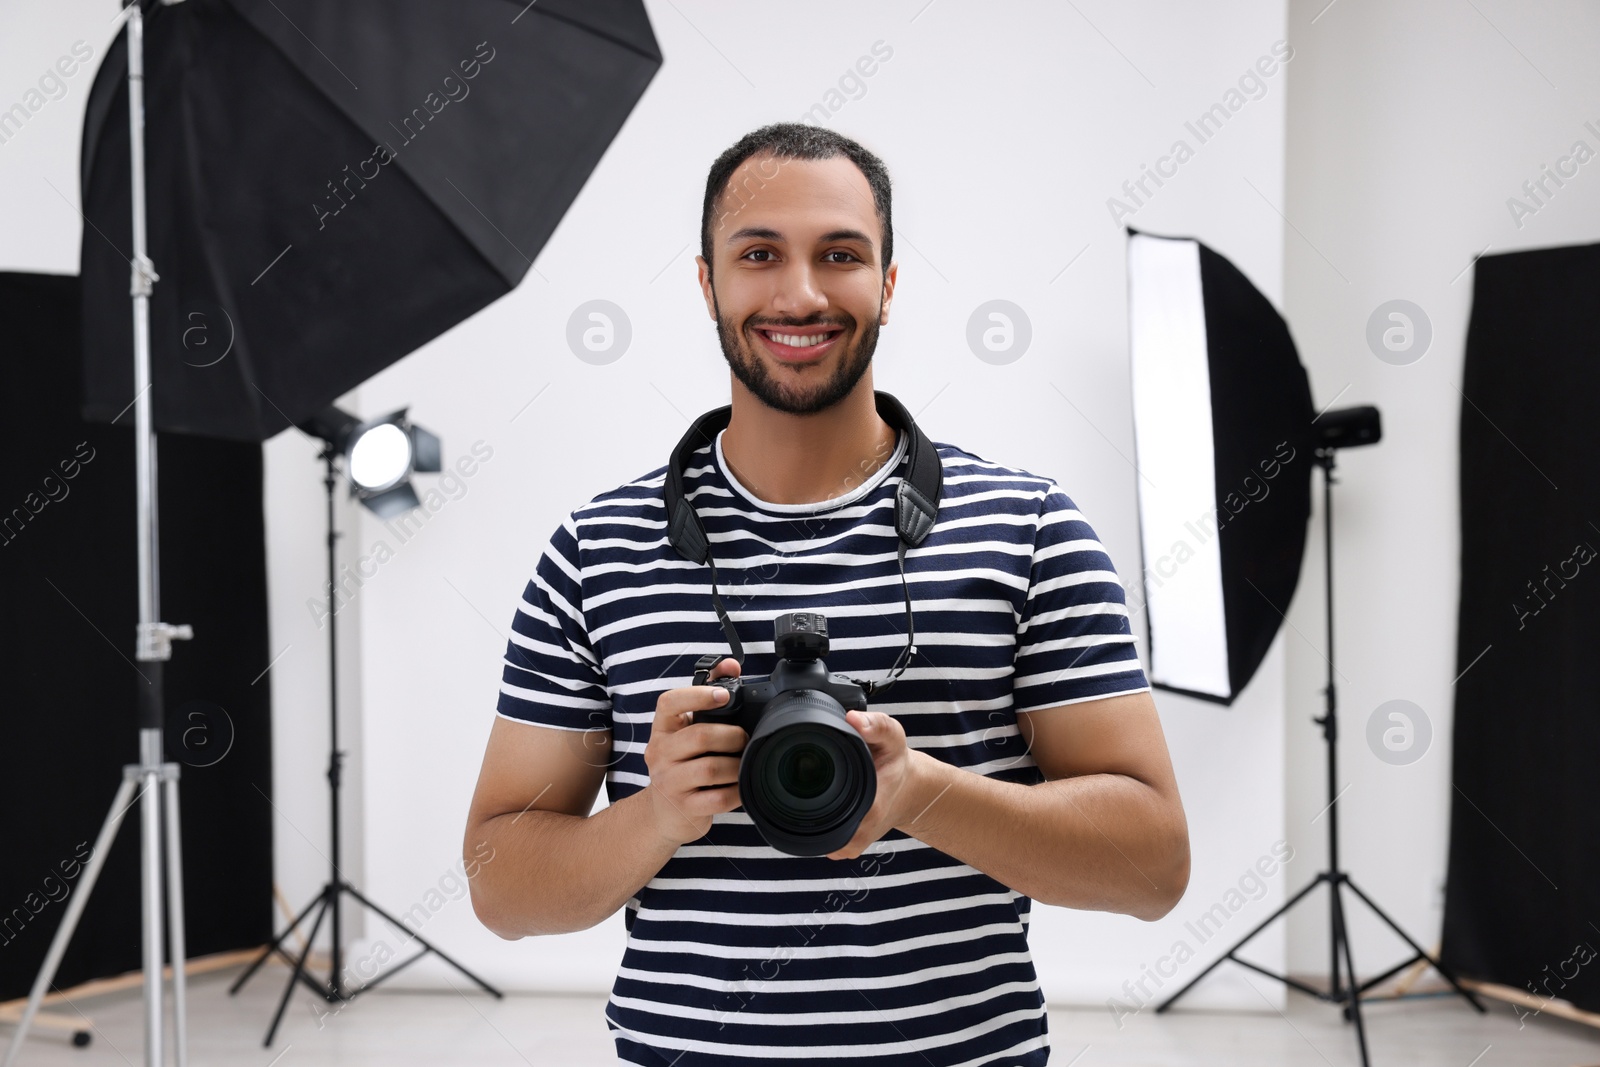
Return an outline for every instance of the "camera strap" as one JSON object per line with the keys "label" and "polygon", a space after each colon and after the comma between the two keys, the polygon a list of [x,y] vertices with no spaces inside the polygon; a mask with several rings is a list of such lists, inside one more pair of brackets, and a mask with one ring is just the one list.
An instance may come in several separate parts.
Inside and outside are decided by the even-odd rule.
{"label": "camera strap", "polygon": [[[856,682],[870,695],[887,689],[906,668],[915,652],[912,606],[903,563],[907,549],[919,545],[933,528],[942,492],[942,463],[936,449],[902,404],[888,392],[874,390],[877,412],[885,422],[908,435],[907,474],[900,482],[895,497],[895,523],[899,541],[897,557],[905,598],[908,642],[885,679],[878,682]],[[692,562],[710,565],[712,601],[735,660],[742,665],[744,658],[743,645],[718,593],[715,565],[705,527],[684,493],[684,474],[693,453],[710,443],[731,422],[731,404],[712,410],[697,419],[673,449],[664,481],[664,500],[668,516],[668,541],[681,556]]]}

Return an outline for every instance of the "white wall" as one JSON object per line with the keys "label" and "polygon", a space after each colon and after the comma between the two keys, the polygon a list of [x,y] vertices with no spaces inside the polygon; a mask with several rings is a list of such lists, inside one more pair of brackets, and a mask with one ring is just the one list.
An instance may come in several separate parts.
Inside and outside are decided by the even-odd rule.
{"label": "white wall", "polygon": [[[1451,791],[1450,767],[1459,577],[1458,439],[1462,361],[1476,254],[1600,240],[1600,163],[1590,162],[1519,228],[1506,202],[1581,139],[1600,151],[1600,139],[1583,124],[1600,125],[1600,68],[1594,61],[1600,10],[1580,3],[1341,2],[1323,12],[1328,0],[1292,0],[1289,27],[1298,51],[1290,94],[1286,258],[1288,318],[1310,372],[1317,405],[1376,403],[1385,418],[1383,443],[1342,454],[1335,502],[1336,646],[1340,694],[1341,860],[1360,886],[1426,947],[1436,943],[1441,926]],[[1289,617],[1287,734],[1288,832],[1309,870],[1325,861],[1324,822],[1310,823],[1326,802],[1321,732],[1307,720],[1320,711],[1326,672],[1320,505],[1303,584]],[[1401,367],[1378,360],[1364,341],[1368,317],[1393,298],[1417,303],[1432,322],[1433,343],[1419,361]],[[1374,757],[1364,731],[1373,710],[1393,698],[1415,702],[1431,722],[1432,746],[1414,763],[1395,767]],[[1327,967],[1327,915],[1321,890],[1315,907],[1296,911],[1291,928],[1291,968],[1323,974]],[[1352,933],[1358,966],[1372,974],[1408,953],[1358,906]]]}
{"label": "white wall", "polygon": [[[114,0],[84,0],[70,4],[48,5],[15,3],[0,7],[0,112],[26,100],[30,90],[38,93],[38,106],[19,130],[0,143],[0,199],[4,206],[0,224],[0,269],[72,275],[78,272],[80,231],[78,171],[82,121],[92,81],[110,41],[107,26],[120,7]],[[55,99],[40,90],[39,82],[64,56],[70,59],[76,42],[91,50],[91,58],[70,77],[60,79],[65,87]]]}
{"label": "white wall", "polygon": [[[800,118],[879,40],[894,53],[827,122],[882,154],[895,177],[900,294],[877,356],[876,384],[901,396],[934,438],[1056,478],[1086,511],[1130,585],[1139,570],[1128,380],[1123,236],[1106,203],[1182,137],[1198,152],[1125,222],[1155,232],[1193,234],[1229,256],[1277,303],[1283,304],[1285,110],[1300,54],[1204,146],[1183,128],[1287,34],[1282,2],[1233,3],[1221,12],[1159,5],[909,2],[886,5],[794,3],[756,19],[701,2],[649,5],[667,62],[520,289],[364,385],[343,404],[363,415],[410,403],[415,418],[441,435],[450,461],[481,440],[494,456],[410,539],[341,504],[342,555],[353,562],[385,541],[393,552],[339,616],[346,745],[353,752],[345,869],[376,901],[397,912],[442,901],[422,933],[511,989],[606,989],[621,951],[620,918],[582,934],[505,944],[478,927],[467,900],[432,896],[458,860],[465,811],[493,711],[507,626],[545,538],[571,506],[660,464],[690,417],[727,400],[727,372],[695,286],[693,260],[704,171],[725,145],[764,121]],[[1284,653],[1281,639],[1252,687],[1232,710],[1158,694],[1190,821],[1195,857],[1189,895],[1162,923],[1039,907],[1032,937],[1037,964],[1051,1000],[1102,1003],[1183,941],[1198,957],[1151,992],[1169,992],[1209,956],[1185,924],[1216,904],[1284,833]],[[325,879],[326,638],[305,605],[323,583],[322,488],[313,446],[292,431],[266,444],[272,641],[275,733],[276,875],[297,907]],[[41,177],[76,202],[77,139],[87,79],[32,120],[22,140],[0,147],[1,266],[65,272],[76,270],[79,219]],[[0,101],[10,101],[73,40],[105,25],[114,2],[5,10]],[[621,304],[633,324],[633,345],[617,363],[593,367],[567,351],[564,326],[576,305],[599,297]],[[1031,349],[1006,367],[978,361],[965,346],[967,316],[995,297],[1021,305],[1034,327]],[[1280,991],[1223,971],[1197,990],[1192,1002],[1259,1006]],[[1218,935],[1231,941],[1312,869],[1302,854]],[[461,981],[431,962],[406,973],[406,982]],[[1283,936],[1276,930],[1255,953],[1264,964],[1282,963]]]}
{"label": "white wall", "polygon": [[[482,439],[494,456],[406,545],[369,518],[359,541],[369,550],[385,538],[396,554],[362,590],[368,884],[378,900],[401,910],[426,900],[459,855],[463,818],[493,711],[505,634],[522,588],[550,531],[575,504],[659,465],[692,416],[728,400],[728,376],[693,278],[701,191],[712,158],[741,134],[766,121],[798,118],[879,40],[893,53],[828,123],[879,151],[894,174],[900,287],[876,360],[876,384],[901,396],[934,438],[1055,477],[1078,499],[1129,579],[1138,571],[1126,340],[1124,239],[1105,204],[1285,33],[1280,3],[1235,4],[1225,15],[1080,4],[1085,16],[1046,5],[804,5],[805,19],[752,18],[704,4],[650,5],[668,61],[519,290],[363,386],[368,412],[413,402],[415,417],[441,434],[450,460]],[[1275,652],[1255,689],[1231,712],[1165,695],[1159,697],[1195,837],[1191,894],[1163,923],[1041,908],[1031,936],[1049,997],[1101,1003],[1184,937],[1183,924],[1211,906],[1282,834],[1282,658]],[[1282,221],[1243,179],[1281,203],[1284,83],[1280,75],[1130,221],[1139,226],[1198,234],[1234,258],[1274,299],[1281,295]],[[505,944],[479,928],[465,899],[443,905],[422,932],[513,988],[608,988],[622,945],[620,917],[586,933]],[[575,359],[563,341],[568,314],[594,297],[617,302],[632,320],[633,344],[621,360],[598,368]],[[1018,303],[1033,322],[1032,348],[1016,363],[997,367],[976,359],[964,343],[968,315],[993,297]],[[1222,976],[1198,998],[1261,1006],[1257,994]],[[1267,897],[1230,921],[1237,930],[1281,897],[1281,875]],[[460,980],[441,966],[417,967],[412,981]],[[1261,959],[1281,960],[1281,939],[1263,942]],[[774,54],[768,42],[781,21],[786,47]]]}

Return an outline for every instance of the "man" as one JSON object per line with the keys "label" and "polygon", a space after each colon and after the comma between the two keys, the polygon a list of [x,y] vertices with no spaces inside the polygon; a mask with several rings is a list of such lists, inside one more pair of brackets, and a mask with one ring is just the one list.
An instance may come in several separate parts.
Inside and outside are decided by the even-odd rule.
{"label": "man", "polygon": [[[743,730],[692,716],[723,703],[719,688],[688,683],[697,657],[728,648],[710,599],[710,573],[668,545],[662,466],[577,508],[552,536],[513,623],[493,730],[467,823],[466,854],[496,856],[472,881],[473,908],[487,927],[506,939],[588,928],[624,907],[629,940],[605,1015],[622,1061],[638,1064],[1045,1064],[1049,1052],[1045,1011],[1025,937],[1031,900],[1157,919],[1171,910],[1188,883],[1188,832],[1163,737],[1110,559],[1068,497],[1050,480],[937,442],[945,487],[933,531],[905,556],[918,651],[895,684],[847,719],[868,743],[878,775],[876,799],[852,842],[826,857],[792,857],[765,845],[741,807],[737,781]],[[907,643],[893,506],[908,441],[876,412],[870,361],[895,290],[889,181],[881,160],[826,128],[781,123],[749,133],[712,165],[703,206],[700,286],[732,374],[732,421],[689,465],[683,487],[706,526],[720,587],[747,652],[744,675],[771,671],[773,619],[786,611],[819,611],[830,619],[830,671],[880,680]],[[589,815],[602,779],[611,805]],[[738,675],[741,666],[725,658],[711,677]]]}

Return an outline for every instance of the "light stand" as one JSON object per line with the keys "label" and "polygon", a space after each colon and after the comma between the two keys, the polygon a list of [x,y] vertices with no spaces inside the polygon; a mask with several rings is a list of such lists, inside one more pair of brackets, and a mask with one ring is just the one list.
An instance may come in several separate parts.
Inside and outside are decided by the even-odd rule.
{"label": "light stand", "polygon": [[[497,999],[504,995],[365,897],[341,874],[340,793],[344,752],[339,749],[336,616],[331,607],[337,580],[335,549],[338,534],[335,527],[335,489],[338,480],[335,459],[342,454],[342,443],[326,439],[319,457],[324,460],[327,507],[327,557],[330,604],[328,635],[330,687],[330,751],[327,775],[330,791],[330,878],[314,898],[262,952],[228,990],[235,995],[265,961],[276,951],[294,966],[262,1045],[269,1048],[297,983],[302,983],[329,1002],[347,1003],[431,952]],[[406,930],[421,947],[417,953],[352,990],[345,987],[342,963],[341,896],[347,894],[399,930]],[[329,977],[323,985],[309,975],[306,965],[322,923],[331,911],[332,938]],[[315,909],[315,914],[304,949],[298,956],[289,955],[281,945]]]}
{"label": "light stand", "polygon": [[[1371,443],[1377,439],[1377,410],[1368,407],[1327,413],[1315,461],[1323,470],[1326,620],[1328,677],[1325,691],[1325,714],[1312,720],[1323,728],[1327,768],[1327,830],[1328,868],[1318,873],[1313,880],[1155,1009],[1162,1014],[1186,992],[1227,959],[1324,1002],[1343,1005],[1344,1019],[1354,1022],[1363,1067],[1369,1062],[1361,1010],[1361,995],[1418,961],[1426,961],[1481,1014],[1487,1010],[1444,965],[1425,951],[1342,870],[1339,864],[1336,780],[1337,730],[1334,649],[1332,498],[1336,450],[1342,446]],[[1235,955],[1254,937],[1323,883],[1330,887],[1330,986],[1325,991],[1260,966]],[[1362,983],[1356,977],[1341,890],[1348,889],[1412,948],[1414,955]]]}
{"label": "light stand", "polygon": [[151,417],[149,302],[157,276],[146,250],[143,77],[143,32],[141,0],[130,0],[123,13],[127,23],[133,257],[131,286],[134,332],[136,511],[139,610],[136,649],[142,683],[139,687],[140,763],[127,765],[77,892],[73,896],[31,990],[28,1001],[3,1063],[13,1064],[68,945],[126,813],[135,799],[141,802],[141,884],[145,1067],[163,1065],[162,894],[165,873],[170,926],[168,932],[173,975],[176,1064],[186,1066],[186,1009],[184,924],[178,800],[178,765],[165,761],[163,664],[171,655],[171,640],[192,638],[192,628],[159,622],[156,457]]}

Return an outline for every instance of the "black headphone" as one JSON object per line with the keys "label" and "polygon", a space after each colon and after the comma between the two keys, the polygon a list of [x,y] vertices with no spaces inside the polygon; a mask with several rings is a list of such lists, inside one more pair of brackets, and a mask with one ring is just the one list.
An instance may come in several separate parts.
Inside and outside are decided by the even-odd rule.
{"label": "black headphone", "polygon": [[[909,476],[902,479],[896,491],[895,524],[899,538],[898,559],[906,605],[908,642],[886,680],[877,683],[859,682],[869,694],[887,689],[916,653],[909,587],[905,580],[904,561],[906,549],[920,545],[934,526],[942,491],[942,462],[935,447],[902,404],[888,392],[874,391],[877,412],[888,424],[907,433]],[[718,596],[715,566],[705,528],[683,491],[683,477],[693,453],[714,441],[716,434],[728,426],[732,411],[731,405],[714,409],[698,418],[673,449],[664,481],[664,500],[668,517],[668,541],[686,561],[710,564],[713,602],[735,660],[741,663],[745,660],[741,641]]]}

